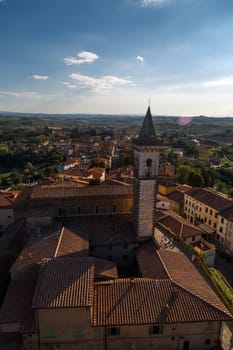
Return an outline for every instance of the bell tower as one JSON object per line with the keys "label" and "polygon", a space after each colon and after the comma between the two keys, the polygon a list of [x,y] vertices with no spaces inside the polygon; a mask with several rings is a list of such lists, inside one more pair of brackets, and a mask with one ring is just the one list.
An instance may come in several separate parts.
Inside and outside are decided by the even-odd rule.
{"label": "bell tower", "polygon": [[136,233],[139,240],[142,240],[153,236],[154,231],[155,221],[155,204],[157,188],[156,184],[156,180],[158,172],[160,150],[159,143],[156,136],[152,119],[151,111],[149,105],[138,137],[133,140],[134,158],[134,190],[133,213],[133,222]]}

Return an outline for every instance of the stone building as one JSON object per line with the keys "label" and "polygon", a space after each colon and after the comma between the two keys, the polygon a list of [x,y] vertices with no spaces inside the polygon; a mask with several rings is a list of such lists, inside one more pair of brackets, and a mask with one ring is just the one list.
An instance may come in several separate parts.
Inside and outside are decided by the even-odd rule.
{"label": "stone building", "polygon": [[[101,186],[89,187],[43,185],[35,187],[30,197],[29,205],[34,216],[36,210],[44,206],[54,208],[51,212],[55,222],[60,223],[58,229],[24,248],[10,271],[12,279],[0,312],[0,328],[3,335],[21,338],[25,350],[47,350],[51,349],[72,350],[103,350],[133,349],[138,350],[156,349],[193,350],[208,350],[219,345],[223,322],[232,321],[232,315],[202,276],[182,253],[169,252],[163,249],[157,250],[150,237],[154,234],[156,184],[160,147],[154,131],[150,109],[148,109],[138,139],[134,139],[135,169],[133,216],[132,221],[132,185]],[[133,263],[136,258],[134,273],[123,276],[128,266]],[[35,216],[30,219],[36,224]],[[120,274],[119,266],[124,267]]]}
{"label": "stone building", "polygon": [[156,188],[156,180],[158,172],[160,149],[159,142],[155,133],[150,107],[148,107],[138,138],[133,139],[134,159],[134,190],[133,213],[133,221],[137,237],[140,241],[153,235],[155,224],[155,202],[157,189]]}

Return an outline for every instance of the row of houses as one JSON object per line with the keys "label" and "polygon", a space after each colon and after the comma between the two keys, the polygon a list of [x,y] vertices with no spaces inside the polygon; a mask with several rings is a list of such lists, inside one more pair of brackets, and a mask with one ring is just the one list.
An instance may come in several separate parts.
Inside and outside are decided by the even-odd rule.
{"label": "row of houses", "polygon": [[233,203],[232,199],[211,188],[194,188],[184,185],[182,186],[174,184],[171,180],[160,179],[158,186],[158,191],[160,194],[160,199],[162,198],[164,202],[169,203],[167,208],[186,219],[186,220],[202,229],[205,234],[210,235],[218,241],[228,253],[233,253]]}

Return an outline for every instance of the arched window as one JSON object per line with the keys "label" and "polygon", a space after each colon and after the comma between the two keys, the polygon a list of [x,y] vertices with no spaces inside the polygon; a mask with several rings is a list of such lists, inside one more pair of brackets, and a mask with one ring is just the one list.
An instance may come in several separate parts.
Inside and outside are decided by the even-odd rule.
{"label": "arched window", "polygon": [[151,177],[152,169],[152,161],[151,159],[147,159],[146,162],[146,166],[145,173],[146,177]]}

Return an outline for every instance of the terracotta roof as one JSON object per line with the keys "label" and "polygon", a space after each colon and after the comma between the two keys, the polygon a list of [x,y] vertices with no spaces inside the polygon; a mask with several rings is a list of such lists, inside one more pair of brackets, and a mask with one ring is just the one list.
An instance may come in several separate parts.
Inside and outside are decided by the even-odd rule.
{"label": "terracotta roof", "polygon": [[16,281],[11,281],[9,286],[3,303],[1,308],[0,315],[0,323],[23,323],[27,315],[30,310],[32,298],[35,286],[33,281],[18,280]]}
{"label": "terracotta roof", "polygon": [[31,200],[46,199],[69,198],[81,197],[85,196],[101,196],[128,195],[132,195],[133,191],[132,186],[93,186],[84,187],[72,186],[68,187],[62,186],[55,186],[52,185],[48,186],[37,186],[34,190],[31,196]]}
{"label": "terracotta roof", "polygon": [[118,273],[116,263],[114,262],[98,258],[94,258],[95,271],[95,278],[116,278],[118,277]]}
{"label": "terracotta roof", "polygon": [[156,254],[156,247],[154,243],[150,240],[150,241],[144,243],[139,246],[140,247],[136,249],[136,257],[140,272],[141,272],[142,276],[146,278],[162,279],[166,279],[170,278],[166,270],[162,264],[158,254]]}
{"label": "terracotta roof", "polygon": [[136,254],[138,265],[143,277],[155,279],[168,279],[180,287],[209,304],[220,311],[230,315],[229,312],[223,303],[203,277],[183,253],[169,251],[161,248],[157,250],[154,244],[150,241],[142,244],[138,249]]}
{"label": "terracotta roof", "polygon": [[204,300],[209,303],[214,307],[228,314],[229,312],[223,303],[210,286],[204,278],[187,258],[184,254],[163,249],[159,249],[158,254],[162,263],[169,275],[171,279],[179,285],[193,294]]}
{"label": "terracotta roof", "polygon": [[88,254],[89,248],[89,244],[88,235],[85,231],[77,230],[77,228],[69,226],[63,226],[62,230],[57,248],[56,247],[55,257],[75,255],[80,257],[89,255]]}
{"label": "terracotta roof", "polygon": [[174,214],[170,214],[159,218],[157,222],[164,227],[177,237],[185,239],[191,237],[197,236],[203,234],[202,230],[196,226],[190,223],[186,220],[183,218],[179,216]]}
{"label": "terracotta roof", "polygon": [[184,203],[184,192],[177,190],[167,195],[167,199],[168,197],[169,199],[180,203]]}
{"label": "terracotta roof", "polygon": [[0,208],[11,208],[12,206],[12,201],[8,198],[6,194],[0,193]]}
{"label": "terracotta roof", "polygon": [[191,188],[186,194],[209,206],[219,211],[220,211],[228,207],[233,205],[233,202],[221,194],[217,192],[212,189],[206,188]]}
{"label": "terracotta roof", "polygon": [[33,244],[23,249],[17,258],[11,269],[11,272],[28,265],[35,264],[40,264],[46,259],[50,259],[55,257],[68,256],[87,256],[89,248],[88,234],[85,232],[72,227],[65,226],[56,233],[54,233]]}
{"label": "terracotta roof", "polygon": [[42,263],[43,260],[46,259],[54,257],[55,251],[59,240],[59,236],[56,234],[54,234],[47,237],[46,237],[40,241],[33,244],[23,249],[17,258],[10,271],[13,272],[17,270],[33,264],[38,264]]}
{"label": "terracotta roof", "polygon": [[127,278],[95,283],[94,290],[94,300],[93,317],[92,322],[94,326],[108,326],[127,325],[150,324],[180,323],[185,322],[198,322],[220,320],[226,320],[231,319],[230,315],[218,310],[208,303],[202,300],[169,280],[157,280],[142,278]]}
{"label": "terracotta roof", "polygon": [[233,221],[233,206],[230,207],[229,207],[226,209],[221,211],[219,214],[220,215],[225,218],[231,221]]}
{"label": "terracotta roof", "polygon": [[87,307],[92,305],[93,299],[94,268],[93,258],[57,258],[47,262],[41,266],[32,304],[32,308],[55,308],[78,307]]}

